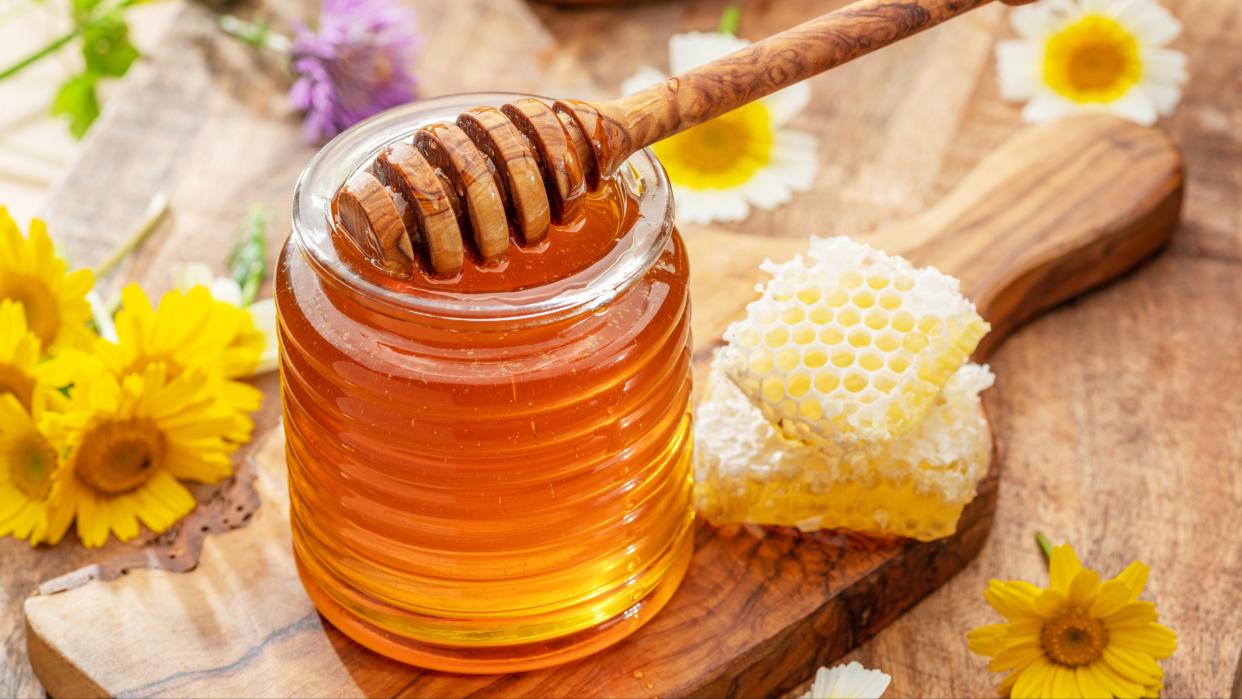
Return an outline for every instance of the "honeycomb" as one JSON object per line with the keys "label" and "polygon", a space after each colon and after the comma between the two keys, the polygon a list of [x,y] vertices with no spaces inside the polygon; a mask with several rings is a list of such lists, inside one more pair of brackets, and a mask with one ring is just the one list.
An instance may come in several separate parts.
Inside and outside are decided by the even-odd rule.
{"label": "honeycomb", "polygon": [[695,501],[701,515],[716,524],[741,523],[794,526],[804,530],[845,529],[872,534],[904,536],[926,541],[952,535],[963,508],[975,495],[977,481],[985,474],[991,451],[990,433],[980,406],[979,393],[993,382],[988,367],[968,363],[955,371],[941,392],[932,398],[925,417],[904,434],[883,445],[869,458],[844,458],[817,445],[788,439],[724,372],[719,354],[709,376],[704,399],[695,411]]}
{"label": "honeycomb", "polygon": [[863,458],[874,454],[882,444],[915,428],[945,386],[990,327],[960,293],[958,281],[932,268],[915,269],[901,257],[889,256],[844,237],[812,238],[808,253],[783,264],[767,262],[761,267],[773,277],[760,289],[761,297],[747,306],[745,318],[732,324],[725,333],[727,344],[719,356],[723,370],[787,438],[819,444],[830,454]]}

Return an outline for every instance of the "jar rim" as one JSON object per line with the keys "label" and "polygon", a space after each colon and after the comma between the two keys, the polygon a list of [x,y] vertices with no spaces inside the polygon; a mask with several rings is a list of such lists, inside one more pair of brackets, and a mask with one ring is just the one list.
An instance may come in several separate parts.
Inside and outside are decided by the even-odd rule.
{"label": "jar rim", "polygon": [[428,288],[415,293],[399,292],[367,280],[338,255],[332,239],[332,201],[343,181],[393,142],[410,139],[418,128],[437,121],[453,119],[464,110],[481,105],[496,106],[531,95],[516,93],[493,92],[455,94],[406,104],[375,115],[344,131],[320,149],[303,170],[295,185],[292,208],[292,237],[297,248],[322,277],[353,292],[378,310],[464,321],[537,321],[554,319],[569,313],[587,312],[603,306],[647,273],[665,248],[672,231],[673,203],[667,176],[651,150],[646,148],[628,159],[617,174],[621,184],[638,202],[638,216],[630,230],[604,258],[566,277],[522,290],[470,293]]}

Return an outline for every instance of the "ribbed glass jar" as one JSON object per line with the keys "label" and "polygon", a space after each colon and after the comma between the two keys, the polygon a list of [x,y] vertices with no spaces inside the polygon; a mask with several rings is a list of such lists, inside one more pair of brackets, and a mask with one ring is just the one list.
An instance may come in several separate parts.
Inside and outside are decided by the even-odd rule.
{"label": "ribbed glass jar", "polygon": [[375,117],[332,141],[309,163],[295,190],[293,233],[278,262],[277,287],[282,383],[294,551],[302,581],[319,610],[348,636],[389,657],[432,669],[487,673],[525,670],[563,662],[608,646],[635,630],[667,601],[685,573],[692,547],[688,266],[682,242],[672,225],[671,195],[662,170],[649,151],[631,158],[618,185],[638,212],[612,252],[586,269],[534,288],[484,293],[394,290],[345,263],[333,246],[331,200],[343,180],[387,145],[428,122],[451,118],[473,105],[509,102],[517,95],[474,94],[417,103]]}

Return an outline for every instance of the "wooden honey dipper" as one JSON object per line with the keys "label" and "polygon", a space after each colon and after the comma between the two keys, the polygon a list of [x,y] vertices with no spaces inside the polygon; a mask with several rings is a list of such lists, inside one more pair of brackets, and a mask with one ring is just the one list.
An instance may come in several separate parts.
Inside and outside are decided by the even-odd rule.
{"label": "wooden honey dipper", "polygon": [[[627,97],[601,103],[562,99],[550,104],[528,97],[499,107],[476,107],[460,115],[455,123],[440,122],[418,129],[411,143],[398,142],[384,150],[371,166],[352,176],[338,194],[336,207],[341,225],[368,257],[394,275],[409,276],[419,248],[435,276],[452,276],[466,264],[467,239],[483,263],[502,259],[510,243],[510,228],[522,245],[533,245],[544,239],[552,222],[571,220],[583,204],[583,197],[636,152],[656,142],[987,3],[992,0],[860,0]],[[1034,0],[1002,0],[1007,4],[1024,4]]]}

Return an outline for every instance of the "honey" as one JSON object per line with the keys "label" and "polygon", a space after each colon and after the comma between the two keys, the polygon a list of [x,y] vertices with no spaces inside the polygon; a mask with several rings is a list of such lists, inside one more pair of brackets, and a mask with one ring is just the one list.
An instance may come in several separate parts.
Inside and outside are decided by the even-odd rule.
{"label": "honey", "polygon": [[644,151],[587,201],[579,218],[555,226],[541,245],[511,251],[504,264],[487,269],[469,263],[457,277],[441,279],[418,271],[402,280],[372,268],[333,232],[332,195],[348,175],[385,145],[473,104],[505,102],[512,95],[469,95],[417,104],[380,115],[329,143],[305,170],[294,195],[294,234],[281,255],[276,286],[294,554],[305,588],[320,611],[343,632],[379,653],[423,668],[472,673],[513,672],[552,665],[589,654],[632,633],[667,601],[685,573],[692,547],[688,267],[684,247],[672,224],[669,186],[653,157]]}

